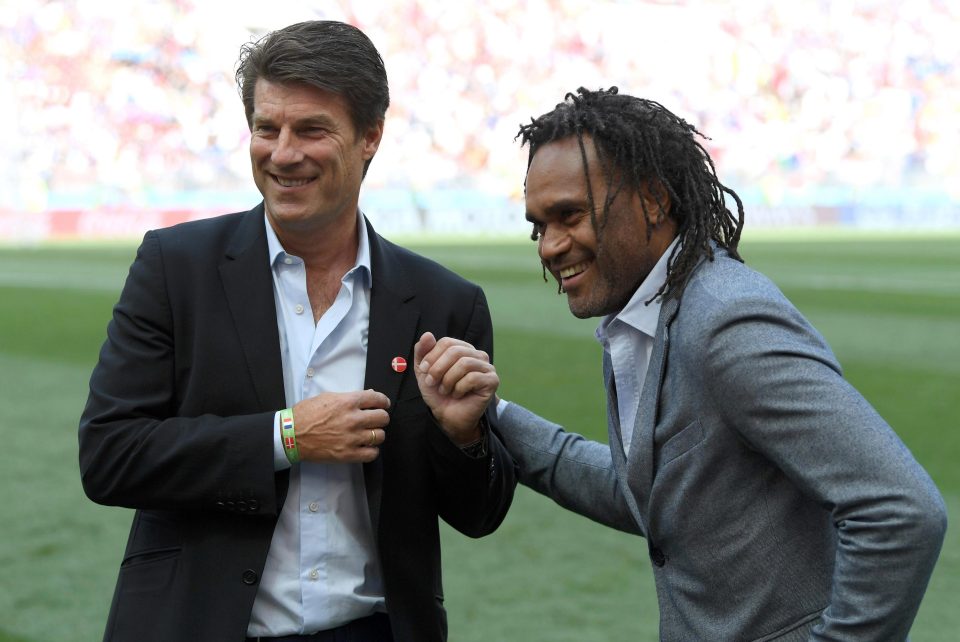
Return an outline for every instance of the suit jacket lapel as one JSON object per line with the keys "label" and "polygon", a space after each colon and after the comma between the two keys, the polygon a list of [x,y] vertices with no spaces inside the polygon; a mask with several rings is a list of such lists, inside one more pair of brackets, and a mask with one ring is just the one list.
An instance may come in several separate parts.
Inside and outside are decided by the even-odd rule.
{"label": "suit jacket lapel", "polygon": [[[413,376],[413,347],[417,340],[416,332],[420,315],[418,307],[413,303],[415,292],[405,276],[403,262],[396,254],[392,245],[376,234],[371,225],[367,222],[368,237],[370,242],[372,283],[365,382],[365,388],[377,390],[389,397],[394,408],[403,376]],[[374,533],[378,533],[381,494],[382,460],[378,458],[372,462],[364,465],[364,473],[368,503]],[[398,356],[406,358],[408,365],[407,374],[403,375],[394,371],[391,366],[392,359]]]}
{"label": "suit jacket lapel", "polygon": [[643,532],[647,532],[645,519],[640,510],[637,501],[629,484],[629,472],[627,458],[623,446],[622,433],[619,416],[618,401],[610,355],[604,349],[603,356],[603,374],[607,395],[608,439],[613,464],[629,509],[631,513]]}
{"label": "suit jacket lapel", "polygon": [[242,347],[261,408],[266,410],[283,408],[286,403],[272,277],[269,267],[263,204],[244,215],[226,250],[220,273],[226,298]]}
{"label": "suit jacket lapel", "polygon": [[659,317],[649,364],[641,393],[627,468],[629,486],[645,516],[649,513],[648,508],[654,473],[654,431],[659,415],[660,393],[669,346],[669,328],[679,306],[679,299],[671,298],[663,303]]}

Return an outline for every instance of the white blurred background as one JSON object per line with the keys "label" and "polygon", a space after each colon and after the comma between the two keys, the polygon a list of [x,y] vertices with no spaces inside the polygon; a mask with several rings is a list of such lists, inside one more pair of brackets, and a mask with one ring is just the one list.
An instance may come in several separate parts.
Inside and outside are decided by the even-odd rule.
{"label": "white blurred background", "polygon": [[241,0],[0,0],[0,124],[0,241],[29,242],[46,239],[138,236],[147,228],[251,207],[260,200],[250,178],[247,130],[233,75],[240,45],[271,30],[308,18],[340,19],[357,25],[371,37],[385,59],[391,90],[385,140],[365,182],[361,205],[382,233],[523,233],[522,184],[526,152],[513,140],[520,124],[546,111],[579,86],[610,87],[661,102],[705,132],[721,180],[738,191],[747,204],[747,227],[828,226],[919,229],[960,228],[960,2],[949,0],[719,0],[642,2],[590,0],[422,0],[245,2]]}

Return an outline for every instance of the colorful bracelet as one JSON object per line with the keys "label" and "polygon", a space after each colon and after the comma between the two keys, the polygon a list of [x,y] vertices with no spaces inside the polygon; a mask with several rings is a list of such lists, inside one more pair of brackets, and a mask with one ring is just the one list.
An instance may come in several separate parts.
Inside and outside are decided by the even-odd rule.
{"label": "colorful bracelet", "polygon": [[296,441],[293,412],[292,408],[288,408],[280,411],[280,424],[281,436],[284,449],[286,455],[291,464],[296,464],[299,460],[299,453]]}

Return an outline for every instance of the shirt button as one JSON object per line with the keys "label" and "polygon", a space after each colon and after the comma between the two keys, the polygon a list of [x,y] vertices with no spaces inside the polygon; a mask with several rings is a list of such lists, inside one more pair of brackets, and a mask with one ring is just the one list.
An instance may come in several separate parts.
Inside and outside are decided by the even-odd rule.
{"label": "shirt button", "polygon": [[315,373],[315,370],[312,368],[308,368],[306,371],[306,375],[309,377],[313,377]]}
{"label": "shirt button", "polygon": [[284,263],[289,265],[293,263],[293,259],[290,257],[288,256],[284,258]]}
{"label": "shirt button", "polygon": [[309,576],[311,580],[316,580],[319,578],[319,574],[317,570],[315,569],[310,572]]}
{"label": "shirt button", "polygon": [[311,513],[312,512],[316,512],[319,510],[319,506],[318,502],[311,502],[308,507]]}
{"label": "shirt button", "polygon": [[298,303],[295,307],[295,311],[298,315],[303,313],[304,311],[304,306]]}

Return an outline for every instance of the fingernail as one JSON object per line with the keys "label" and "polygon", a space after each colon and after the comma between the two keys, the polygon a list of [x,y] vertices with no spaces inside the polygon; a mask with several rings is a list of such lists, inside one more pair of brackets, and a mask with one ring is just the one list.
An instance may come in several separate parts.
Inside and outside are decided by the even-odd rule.
{"label": "fingernail", "polygon": [[430,365],[426,360],[422,360],[420,364],[420,368],[421,372],[427,372],[429,369]]}
{"label": "fingernail", "polygon": [[425,384],[429,386],[433,386],[434,384],[434,380],[432,376],[428,374],[425,378]]}

